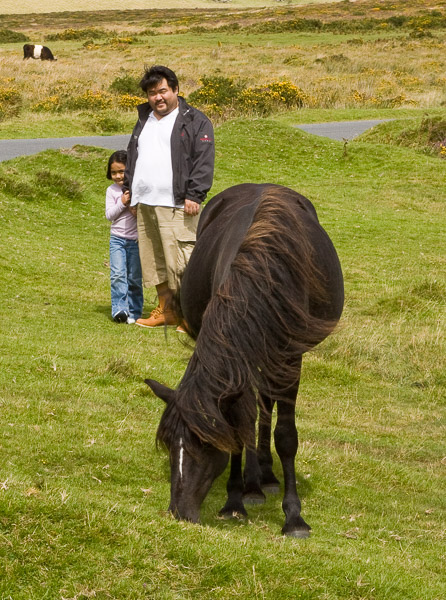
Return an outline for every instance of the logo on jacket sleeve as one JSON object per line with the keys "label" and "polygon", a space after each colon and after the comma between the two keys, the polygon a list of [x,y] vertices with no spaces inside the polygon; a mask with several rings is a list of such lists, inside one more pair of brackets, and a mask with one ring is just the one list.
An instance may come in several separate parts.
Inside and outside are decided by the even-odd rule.
{"label": "logo on jacket sleeve", "polygon": [[200,138],[200,141],[205,142],[212,143],[213,141],[206,133],[204,136]]}

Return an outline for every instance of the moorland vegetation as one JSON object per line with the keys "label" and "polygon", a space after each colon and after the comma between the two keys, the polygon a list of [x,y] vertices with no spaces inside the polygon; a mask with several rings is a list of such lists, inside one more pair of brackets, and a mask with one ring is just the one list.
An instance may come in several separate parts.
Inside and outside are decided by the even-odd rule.
{"label": "moorland vegetation", "polygon": [[[109,226],[104,216],[106,150],[79,146],[0,163],[0,488],[0,600],[103,600],[232,600],[442,600],[444,596],[445,341],[444,216],[446,163],[442,158],[444,111],[444,28],[413,29],[409,19],[444,11],[444,1],[395,0],[391,2],[345,2],[292,9],[285,4],[258,12],[207,10],[198,21],[193,10],[131,13],[82,13],[0,17],[0,27],[35,42],[47,42],[59,59],[53,64],[21,60],[22,39],[3,41],[0,53],[3,118],[0,133],[5,137],[103,132],[128,133],[134,121],[133,97],[140,99],[137,83],[143,63],[167,62],[179,72],[183,93],[213,113],[216,120],[216,171],[212,195],[236,183],[269,181],[289,186],[311,199],[338,251],[346,282],[346,305],[340,329],[305,358],[297,408],[300,445],[296,465],[305,518],[314,529],[305,542],[281,537],[281,496],[269,496],[265,505],[249,507],[248,520],[222,521],[215,516],[225,501],[225,477],[219,479],[204,503],[201,526],[176,521],[167,515],[169,458],[155,447],[155,432],[164,406],[149,393],[142,380],[148,375],[176,388],[192,351],[175,333],[116,325],[110,318],[108,255]],[[311,136],[293,127],[297,122],[372,117],[394,118],[348,144]],[[269,21],[308,19],[339,23],[372,18],[374,28],[360,34],[322,30],[262,33],[243,30]],[[241,109],[241,95],[248,93],[292,98]],[[370,101],[381,93],[383,99],[405,94],[405,102],[377,105]],[[401,25],[381,27],[384,18],[406,16]],[[147,290],[146,309],[151,309],[154,290]],[[193,27],[220,28],[217,32],[192,31]],[[353,98],[356,89],[369,97]],[[128,95],[129,107],[118,104]]]}
{"label": "moorland vegetation", "polygon": [[[124,13],[115,11],[36,14],[31,20],[19,15],[0,15],[1,65],[0,90],[0,131],[7,137],[25,136],[27,128],[41,131],[41,136],[66,134],[71,125],[74,134],[83,129],[88,133],[113,133],[128,131],[133,118],[134,106],[142,101],[138,84],[144,64],[167,63],[180,75],[183,94],[205,110],[217,123],[242,115],[263,116],[295,108],[360,110],[413,109],[412,114],[421,118],[410,126],[411,132],[421,125],[423,131],[434,126],[439,134],[428,149],[442,156],[446,134],[446,124],[443,117],[446,104],[445,52],[446,26],[446,2],[439,0],[383,1],[359,0],[315,5],[289,6],[284,4],[255,11],[224,6],[207,10],[129,10]],[[57,63],[21,62],[21,46],[24,41],[49,44],[58,59]],[[437,119],[435,124],[421,119],[426,110]],[[399,140],[410,145],[412,136],[403,134]]]}

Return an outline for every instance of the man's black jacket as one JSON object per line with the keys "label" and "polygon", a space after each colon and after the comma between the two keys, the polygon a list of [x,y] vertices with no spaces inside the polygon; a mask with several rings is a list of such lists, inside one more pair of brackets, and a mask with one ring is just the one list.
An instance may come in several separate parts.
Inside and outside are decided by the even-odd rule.
{"label": "man's black jacket", "polygon": [[[173,192],[175,205],[183,205],[185,198],[200,203],[204,201],[208,192],[212,185],[213,177],[215,152],[213,127],[209,119],[200,111],[187,104],[183,98],[179,96],[179,112],[174,124],[171,137],[171,155],[173,175]],[[138,153],[138,138],[152,110],[148,102],[137,106],[139,118],[134,128],[127,150],[127,162],[124,178],[123,191],[131,190],[133,177]]]}

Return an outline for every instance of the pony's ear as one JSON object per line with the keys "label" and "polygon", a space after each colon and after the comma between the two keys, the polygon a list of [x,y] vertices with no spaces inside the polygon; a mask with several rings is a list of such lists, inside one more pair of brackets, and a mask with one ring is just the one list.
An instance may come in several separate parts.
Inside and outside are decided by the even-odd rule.
{"label": "pony's ear", "polygon": [[175,391],[168,387],[154,380],[150,379],[145,379],[145,383],[149,386],[156,396],[168,403],[174,399]]}

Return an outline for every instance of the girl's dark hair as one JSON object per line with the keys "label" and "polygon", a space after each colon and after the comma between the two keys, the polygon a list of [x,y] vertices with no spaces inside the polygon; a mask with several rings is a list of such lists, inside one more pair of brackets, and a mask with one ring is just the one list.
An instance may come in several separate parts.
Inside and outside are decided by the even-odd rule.
{"label": "girl's dark hair", "polygon": [[127,151],[125,150],[118,150],[113,153],[110,157],[108,161],[107,171],[106,175],[107,179],[111,180],[111,167],[112,163],[121,163],[125,165],[126,165],[127,159]]}
{"label": "girl's dark hair", "polygon": [[154,86],[164,79],[166,79],[167,83],[172,90],[175,91],[179,88],[179,83],[176,75],[170,68],[160,65],[155,65],[149,68],[146,66],[144,74],[140,82],[141,89],[146,93],[149,88]]}

